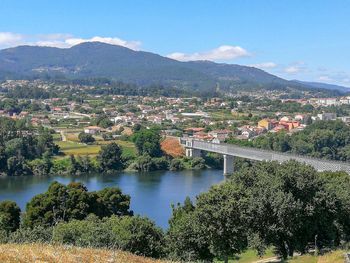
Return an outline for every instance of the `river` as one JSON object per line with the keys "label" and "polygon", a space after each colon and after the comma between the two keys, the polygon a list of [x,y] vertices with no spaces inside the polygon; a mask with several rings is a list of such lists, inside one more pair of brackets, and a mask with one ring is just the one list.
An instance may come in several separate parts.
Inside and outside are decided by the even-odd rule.
{"label": "river", "polygon": [[121,172],[111,175],[93,175],[71,176],[58,176],[36,177],[32,176],[22,177],[0,177],[0,201],[7,200],[14,200],[21,208],[24,211],[26,203],[34,196],[47,190],[48,186],[54,181],[66,184],[73,182],[81,182],[91,191],[99,190],[108,187],[117,187],[121,188],[123,193],[131,195],[131,208],[135,214],[139,214],[150,218],[155,221],[157,225],[165,229],[168,227],[168,220],[171,215],[171,204],[181,202],[188,196],[193,200],[201,192],[208,190],[212,184],[216,184],[223,180],[222,170],[209,170],[188,170],[176,172],[170,171],[161,171],[144,173],[128,172]]}

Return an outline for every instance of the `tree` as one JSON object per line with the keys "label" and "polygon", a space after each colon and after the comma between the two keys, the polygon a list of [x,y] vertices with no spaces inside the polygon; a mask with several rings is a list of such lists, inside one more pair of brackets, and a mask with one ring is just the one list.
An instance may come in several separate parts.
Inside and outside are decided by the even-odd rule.
{"label": "tree", "polygon": [[172,216],[169,221],[169,228],[166,234],[167,253],[170,258],[174,260],[178,260],[188,262],[204,260],[212,260],[214,256],[209,249],[209,245],[205,236],[201,231],[200,223],[199,219],[194,212],[195,212],[195,208],[189,198],[186,199],[183,205],[179,204],[176,206],[172,205]]}
{"label": "tree", "polygon": [[181,159],[175,158],[171,160],[169,168],[172,171],[176,171],[183,170],[184,168],[183,161],[182,163]]}
{"label": "tree", "polygon": [[304,253],[309,242],[313,242],[317,234],[319,243],[326,243],[334,239],[336,230],[335,225],[333,208],[335,205],[335,198],[325,190],[319,177],[314,169],[310,166],[298,163],[295,161],[290,161],[282,164],[276,162],[260,163],[254,166],[238,172],[232,178],[234,183],[244,190],[247,197],[247,221],[251,229],[264,244],[260,246],[271,245],[275,247],[278,254],[285,258],[289,255],[293,255],[294,251]]}
{"label": "tree", "polygon": [[6,233],[13,232],[19,228],[20,220],[20,215],[21,211],[20,209],[15,202],[11,201],[4,201],[0,202],[0,230],[2,230],[6,232]]}
{"label": "tree", "polygon": [[160,133],[158,129],[154,128],[150,129],[142,129],[136,132],[133,136],[133,140],[138,151],[140,155],[144,154],[148,154],[152,157],[157,157],[161,155],[160,138]]}
{"label": "tree", "polygon": [[10,157],[7,161],[7,174],[10,176],[16,176],[27,175],[31,174],[31,171],[27,164],[26,165],[25,159],[21,156],[12,156],[14,157]]}
{"label": "tree", "polygon": [[98,216],[101,218],[105,217],[109,217],[112,215],[116,215],[120,216],[127,215],[131,215],[134,213],[131,211],[129,211],[130,205],[130,196],[122,194],[121,190],[118,188],[104,188],[103,190],[92,193],[93,206],[91,210]]}
{"label": "tree", "polygon": [[101,170],[105,172],[117,170],[120,170],[123,166],[123,165],[121,157],[122,152],[120,147],[115,143],[113,141],[113,143],[103,146],[100,151],[97,158],[98,159]]}
{"label": "tree", "polygon": [[95,138],[90,134],[89,134],[82,132],[80,133],[79,133],[78,137],[80,141],[80,142],[88,144],[94,143],[95,142]]}
{"label": "tree", "polygon": [[200,194],[197,200],[197,205],[195,213],[200,223],[200,228],[203,236],[206,236],[210,251],[217,257],[222,257],[226,263],[228,262],[228,257],[232,255],[241,253],[247,246],[247,230],[246,219],[244,215],[245,207],[245,203],[241,201],[244,195],[240,189],[233,184],[227,183],[212,187],[207,193]]}
{"label": "tree", "polygon": [[40,225],[43,226],[51,226],[56,224],[61,221],[68,221],[74,219],[82,219],[86,217],[89,212],[90,198],[86,188],[81,183],[72,183],[67,186],[54,181],[49,187],[47,192],[34,196],[31,201],[27,203],[26,209],[26,213],[24,217],[24,224],[28,227],[32,227]]}

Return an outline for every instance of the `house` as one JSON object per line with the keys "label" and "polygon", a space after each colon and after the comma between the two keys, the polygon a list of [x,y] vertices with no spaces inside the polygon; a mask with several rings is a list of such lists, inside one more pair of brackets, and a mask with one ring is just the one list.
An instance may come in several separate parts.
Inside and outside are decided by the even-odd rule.
{"label": "house", "polygon": [[200,131],[195,133],[194,133],[192,137],[196,139],[203,140],[209,140],[213,139],[213,137],[208,135],[208,134],[202,131]]}
{"label": "house", "polygon": [[284,126],[287,131],[289,131],[296,128],[300,126],[300,122],[298,121],[280,121],[279,124],[280,125]]}
{"label": "house", "polygon": [[323,113],[321,114],[317,114],[317,118],[320,120],[326,121],[331,120],[335,120],[336,118],[336,113]]}
{"label": "house", "polygon": [[274,128],[278,123],[276,120],[264,119],[263,119],[258,122],[258,127],[261,127],[267,129],[265,130],[270,130]]}
{"label": "house", "polygon": [[90,134],[94,134],[98,133],[102,131],[102,128],[101,128],[97,126],[89,126],[84,129],[84,133]]}
{"label": "house", "polygon": [[214,130],[210,132],[208,132],[208,135],[219,140],[220,141],[224,141],[233,133],[229,130],[223,129],[225,130]]}

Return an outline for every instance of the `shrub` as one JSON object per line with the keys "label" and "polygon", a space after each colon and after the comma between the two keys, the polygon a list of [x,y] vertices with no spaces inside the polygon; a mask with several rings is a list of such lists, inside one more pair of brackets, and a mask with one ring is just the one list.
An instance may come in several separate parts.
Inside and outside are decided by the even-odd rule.
{"label": "shrub", "polygon": [[182,170],[184,169],[184,165],[181,159],[175,158],[176,159],[172,159],[170,163],[169,169],[172,171],[177,171]]}
{"label": "shrub", "polygon": [[14,232],[9,235],[8,242],[15,243],[44,243],[51,242],[52,238],[52,227],[35,226],[35,227],[31,229],[29,228],[24,228],[22,227],[18,229]]}
{"label": "shrub", "polygon": [[20,214],[21,210],[20,209],[15,202],[11,201],[2,201],[4,202],[0,202],[0,230],[2,230],[5,232],[12,232],[18,229],[20,221]]}

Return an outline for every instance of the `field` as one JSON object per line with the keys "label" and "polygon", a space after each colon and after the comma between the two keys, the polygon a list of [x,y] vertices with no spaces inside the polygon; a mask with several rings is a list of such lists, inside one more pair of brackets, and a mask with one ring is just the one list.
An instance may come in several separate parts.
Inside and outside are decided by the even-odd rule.
{"label": "field", "polygon": [[99,141],[98,140],[96,144],[89,145],[73,141],[68,140],[66,141],[59,141],[55,143],[60,147],[60,149],[66,156],[71,155],[86,155],[93,156],[97,155],[100,150],[102,145],[108,144],[112,142],[116,142],[121,147],[123,151],[123,155],[131,156],[135,156],[136,154],[136,149],[133,143],[131,142],[117,140],[115,141]]}
{"label": "field", "polygon": [[148,258],[133,255],[129,253],[116,250],[93,249],[64,246],[57,246],[37,244],[25,244],[21,245],[15,244],[0,244],[0,262],[5,263],[24,263],[31,262],[35,263],[44,262],[71,263],[85,262],[94,263],[100,262],[123,263],[166,263],[167,261],[156,260]]}

